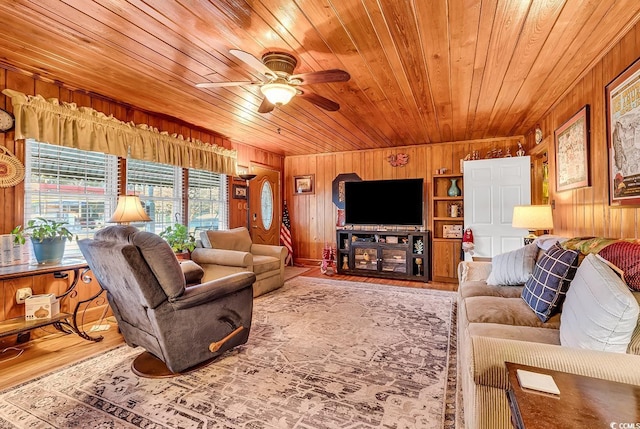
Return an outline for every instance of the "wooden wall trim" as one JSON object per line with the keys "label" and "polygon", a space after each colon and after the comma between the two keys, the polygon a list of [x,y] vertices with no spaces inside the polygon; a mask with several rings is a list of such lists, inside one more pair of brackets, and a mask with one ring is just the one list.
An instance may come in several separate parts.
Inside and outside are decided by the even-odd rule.
{"label": "wooden wall trim", "polygon": [[[639,238],[640,207],[609,207],[608,180],[608,158],[606,124],[605,86],[636,60],[640,51],[640,24],[636,24],[590,69],[584,73],[583,77],[539,122],[544,134],[544,142],[548,149],[550,184],[550,201],[555,204],[554,215],[554,233],[565,236],[597,236]],[[590,160],[591,186],[583,188],[560,192],[556,191],[556,157],[554,131],[586,104],[590,105]]]}
{"label": "wooden wall trim", "polygon": [[[364,180],[415,178],[423,178],[425,182],[425,225],[431,225],[431,178],[435,169],[445,168],[454,173],[460,172],[460,160],[475,150],[479,151],[480,157],[484,158],[489,150],[502,149],[504,154],[509,148],[514,155],[519,141],[526,145],[525,135],[510,137],[417,145],[394,148],[377,149],[302,156],[285,157],[284,197],[287,202],[291,218],[294,255],[295,260],[321,260],[322,249],[326,243],[334,243],[337,215],[337,210],[332,200],[332,182],[337,175],[345,173],[355,173]],[[315,174],[315,192],[311,195],[295,195],[293,188],[293,176]],[[409,163],[403,167],[392,167],[388,161],[389,155],[404,153],[409,154]]]}
{"label": "wooden wall trim", "polygon": [[[8,88],[30,95],[41,95],[46,98],[56,98],[62,101],[75,103],[79,106],[87,106],[125,122],[144,123],[170,133],[176,133],[188,137],[238,151],[238,163],[247,165],[252,162],[257,162],[283,172],[284,156],[249,146],[233,142],[214,131],[204,129],[191,125],[186,121],[147,111],[115,101],[103,96],[78,89],[66,87],[62,84],[42,79],[11,68],[0,67],[0,90]],[[8,233],[15,226],[23,223],[24,213],[24,181],[14,187],[0,189],[0,199],[3,203],[4,213],[0,220],[0,234]],[[23,141],[15,141],[13,132],[0,134],[0,144],[9,149],[24,163],[25,158]],[[246,218],[246,212],[230,206],[230,225],[244,224],[242,220]],[[9,99],[0,93],[0,106],[10,111],[12,107]]]}

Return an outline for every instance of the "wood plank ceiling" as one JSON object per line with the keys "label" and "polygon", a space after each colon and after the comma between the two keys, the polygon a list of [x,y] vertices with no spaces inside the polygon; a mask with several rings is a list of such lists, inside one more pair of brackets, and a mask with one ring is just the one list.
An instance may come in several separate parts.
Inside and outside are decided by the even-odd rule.
{"label": "wood plank ceiling", "polygon": [[[219,133],[234,141],[285,155],[297,155],[506,136],[524,134],[640,18],[640,1],[630,0],[211,0],[17,0],[0,2],[0,64],[151,111],[169,115]],[[304,87],[340,104],[340,111],[330,113],[300,98],[267,114],[256,113],[263,98],[257,85],[203,89],[194,87],[197,82],[256,80],[259,74],[229,53],[230,49],[240,49],[258,57],[270,50],[288,51],[299,59],[296,74],[334,68],[349,71],[352,80],[342,83],[318,84]]]}

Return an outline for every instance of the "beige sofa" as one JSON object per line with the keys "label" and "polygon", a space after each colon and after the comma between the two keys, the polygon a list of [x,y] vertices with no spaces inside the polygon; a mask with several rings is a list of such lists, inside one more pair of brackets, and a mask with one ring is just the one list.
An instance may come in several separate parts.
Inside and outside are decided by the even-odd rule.
{"label": "beige sofa", "polygon": [[238,272],[247,271],[253,272],[256,276],[256,281],[253,286],[254,298],[283,286],[284,282],[284,270],[287,251],[284,246],[253,244],[246,226],[227,230],[210,230],[201,232],[199,246],[192,252],[191,259],[205,270],[202,281],[205,282]]}
{"label": "beige sofa", "polygon": [[[508,380],[505,362],[512,362],[627,383],[640,385],[640,327],[635,326],[627,352],[618,353],[561,346],[560,324],[563,314],[556,314],[543,323],[521,297],[523,285],[502,286],[488,285],[487,280],[492,270],[492,262],[460,262],[458,269],[459,286],[458,297],[458,371],[461,382],[465,425],[466,429],[484,428],[489,429],[511,428],[510,411],[507,399]],[[640,302],[640,292],[633,292],[634,298]],[[569,295],[568,291],[564,309],[568,309]],[[539,261],[543,249],[534,257]]]}

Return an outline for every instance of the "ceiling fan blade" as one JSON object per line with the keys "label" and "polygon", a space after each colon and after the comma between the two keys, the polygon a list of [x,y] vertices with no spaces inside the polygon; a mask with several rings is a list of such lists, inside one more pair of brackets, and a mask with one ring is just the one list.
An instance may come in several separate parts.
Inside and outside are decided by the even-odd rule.
{"label": "ceiling fan blade", "polygon": [[274,110],[275,106],[271,103],[265,97],[259,107],[258,112],[261,113],[268,113]]}
{"label": "ceiling fan blade", "polygon": [[304,85],[320,83],[339,82],[345,82],[350,79],[350,75],[345,71],[337,69],[332,69],[330,70],[326,70],[306,73],[298,74],[290,76],[290,80],[298,79],[303,82],[298,85]]}
{"label": "ceiling fan blade", "polygon": [[250,54],[244,51],[232,49],[230,53],[256,70],[266,77],[276,78],[277,77],[273,71],[263,64],[261,60]]}
{"label": "ceiling fan blade", "polygon": [[211,88],[220,87],[235,86],[252,85],[261,84],[264,82],[254,81],[232,81],[228,82],[211,82],[197,83],[195,86],[199,88]]}
{"label": "ceiling fan blade", "polygon": [[329,111],[336,111],[340,108],[339,104],[333,101],[314,93],[308,92],[302,92],[299,96],[307,101],[311,102],[319,107]]}

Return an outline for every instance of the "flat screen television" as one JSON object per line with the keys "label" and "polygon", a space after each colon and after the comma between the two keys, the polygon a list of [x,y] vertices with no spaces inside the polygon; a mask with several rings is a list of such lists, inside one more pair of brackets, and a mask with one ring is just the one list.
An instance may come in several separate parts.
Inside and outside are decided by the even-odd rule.
{"label": "flat screen television", "polygon": [[390,225],[423,226],[423,179],[397,179],[394,180],[351,181],[344,183],[345,187],[345,223],[360,225]]}

